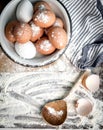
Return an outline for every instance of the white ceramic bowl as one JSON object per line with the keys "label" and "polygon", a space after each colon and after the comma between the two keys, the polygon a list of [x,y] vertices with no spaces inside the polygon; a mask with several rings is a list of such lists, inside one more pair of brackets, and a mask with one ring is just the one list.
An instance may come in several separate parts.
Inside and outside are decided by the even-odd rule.
{"label": "white ceramic bowl", "polygon": [[[8,22],[14,19],[16,19],[15,13],[16,15],[16,10],[18,3],[22,0],[12,0],[4,9],[1,14],[0,19],[0,38],[1,46],[3,50],[9,58],[16,62],[17,63],[21,64],[22,65],[34,67],[37,67],[47,65],[55,61],[64,53],[68,46],[68,44],[67,45],[65,49],[59,50],[58,50],[52,54],[47,56],[37,57],[33,59],[28,60],[24,59],[19,56],[18,55],[15,50],[14,47],[14,45],[7,40],[5,36],[5,27]],[[67,33],[68,38],[68,42],[69,43],[71,35],[71,22],[70,17],[66,9],[65,8],[59,1],[55,0],[43,0],[50,4],[51,7],[57,16],[58,16],[62,19],[64,23],[64,27]],[[37,2],[39,0],[29,0],[33,3]]]}

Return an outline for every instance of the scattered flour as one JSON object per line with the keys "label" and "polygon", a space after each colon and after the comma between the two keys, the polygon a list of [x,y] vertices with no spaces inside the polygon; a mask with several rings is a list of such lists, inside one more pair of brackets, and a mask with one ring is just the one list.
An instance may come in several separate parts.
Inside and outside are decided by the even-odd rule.
{"label": "scattered flour", "polygon": [[63,111],[62,110],[58,111],[57,112],[54,108],[48,107],[47,106],[48,111],[52,114],[56,116],[62,116],[63,115]]}

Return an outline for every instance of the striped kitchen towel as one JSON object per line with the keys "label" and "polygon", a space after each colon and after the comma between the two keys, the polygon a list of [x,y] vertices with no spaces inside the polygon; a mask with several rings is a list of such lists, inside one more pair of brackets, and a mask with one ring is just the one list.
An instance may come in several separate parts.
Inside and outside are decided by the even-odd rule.
{"label": "striped kitchen towel", "polygon": [[84,69],[99,66],[102,62],[103,64],[103,17],[102,19],[103,13],[103,7],[100,1],[98,0],[60,0],[64,5],[67,9],[70,15],[72,23],[72,37],[68,48],[66,52],[66,55],[72,63],[74,65],[80,69]]}

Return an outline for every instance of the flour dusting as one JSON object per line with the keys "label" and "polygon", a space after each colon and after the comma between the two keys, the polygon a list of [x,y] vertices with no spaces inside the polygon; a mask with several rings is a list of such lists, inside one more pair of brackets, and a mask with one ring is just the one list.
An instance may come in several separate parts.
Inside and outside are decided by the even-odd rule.
{"label": "flour dusting", "polygon": [[48,107],[47,108],[47,109],[49,112],[50,113],[53,115],[59,117],[57,116],[62,116],[63,115],[63,111],[62,110],[58,111],[57,112],[54,108]]}

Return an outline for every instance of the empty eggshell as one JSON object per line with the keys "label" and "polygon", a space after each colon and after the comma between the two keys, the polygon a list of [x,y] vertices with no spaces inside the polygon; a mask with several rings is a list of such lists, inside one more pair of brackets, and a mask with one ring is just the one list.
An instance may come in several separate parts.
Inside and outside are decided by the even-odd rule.
{"label": "empty eggshell", "polygon": [[85,83],[87,88],[92,92],[96,92],[99,88],[100,83],[100,79],[98,75],[94,74],[93,74],[89,76],[88,76],[85,82],[87,83]]}
{"label": "empty eggshell", "polygon": [[16,14],[17,19],[21,22],[28,22],[32,19],[33,13],[33,7],[32,3],[28,0],[22,0],[18,5],[17,7]]}
{"label": "empty eggshell", "polygon": [[89,101],[89,99],[82,98],[80,99],[76,102],[76,110],[78,114],[82,116],[86,116],[91,112],[93,108],[93,104]]}
{"label": "empty eggshell", "polygon": [[16,41],[15,45],[15,49],[18,55],[23,58],[26,59],[31,59],[35,57],[36,55],[36,49],[34,45],[30,40],[29,42],[28,42],[24,44],[18,43]]}

